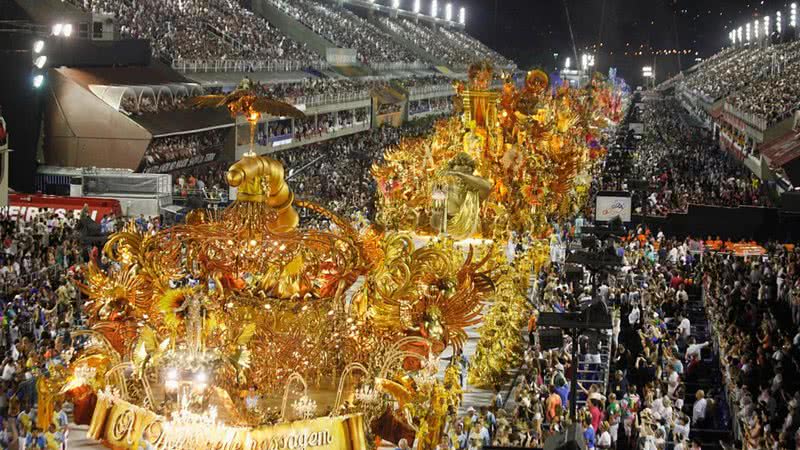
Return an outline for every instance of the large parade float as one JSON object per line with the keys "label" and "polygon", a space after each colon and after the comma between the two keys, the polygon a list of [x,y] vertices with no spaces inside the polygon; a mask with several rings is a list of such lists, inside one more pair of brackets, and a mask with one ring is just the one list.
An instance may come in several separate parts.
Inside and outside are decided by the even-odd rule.
{"label": "large parade float", "polygon": [[[88,329],[77,333],[86,344],[67,366],[38,381],[40,416],[45,422],[55,400],[65,395],[75,403],[75,420],[89,424],[89,436],[113,448],[136,448],[143,439],[160,449],[371,449],[380,441],[416,440],[419,449],[432,449],[440,442],[446,420],[459,410],[462,375],[475,387],[499,384],[520,358],[520,328],[532,310],[526,299],[532,274],[548,262],[550,223],[571,216],[588,195],[593,167],[603,153],[599,134],[619,112],[619,98],[609,83],[597,78],[584,88],[551,87],[545,74],[534,70],[518,86],[509,75],[500,91],[488,89],[495,74],[486,63],[473,66],[467,83],[458,86],[458,115],[440,121],[431,136],[403,141],[372,169],[378,185],[379,214],[373,225],[354,225],[319,205],[293,197],[280,162],[250,153],[230,167],[226,180],[239,191],[235,202],[223,211],[195,210],[182,225],[146,234],[131,228],[111,236],[104,248],[107,267],[89,264],[83,285]],[[259,114],[298,115],[302,113],[265,97],[257,86],[244,85],[228,96],[197,99],[200,106],[221,106],[256,123]],[[440,365],[439,356],[460,350],[468,338],[464,329],[479,324],[481,335],[469,374],[461,374],[458,364]],[[333,225],[328,232],[299,227],[299,208],[328,218]],[[508,258],[508,240],[524,238],[526,250]]]}

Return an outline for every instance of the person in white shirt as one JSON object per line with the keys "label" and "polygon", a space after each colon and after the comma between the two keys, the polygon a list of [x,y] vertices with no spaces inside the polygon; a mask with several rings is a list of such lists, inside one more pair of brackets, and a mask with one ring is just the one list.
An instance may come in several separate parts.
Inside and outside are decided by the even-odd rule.
{"label": "person in white shirt", "polygon": [[6,358],[1,377],[3,381],[11,381],[16,371],[15,367],[12,360],[10,358]]}
{"label": "person in white shirt", "polygon": [[704,396],[704,390],[698,390],[695,395],[696,400],[693,406],[692,417],[691,425],[697,425],[705,420],[706,415],[707,401]]}
{"label": "person in white shirt", "polygon": [[690,320],[686,317],[679,316],[680,321],[677,330],[679,336],[685,339],[689,338],[691,334],[691,325]]}
{"label": "person in white shirt", "polygon": [[596,447],[598,450],[605,449],[610,449],[612,445],[611,435],[609,431],[610,426],[608,422],[604,422],[599,426],[600,433],[596,440]]}
{"label": "person in white shirt", "polygon": [[629,323],[631,325],[637,325],[640,319],[640,311],[638,305],[635,304],[631,312],[628,317]]}
{"label": "person in white shirt", "polygon": [[686,361],[691,361],[692,356],[696,356],[699,360],[702,357],[701,353],[702,349],[708,346],[709,342],[707,341],[701,344],[697,344],[694,338],[689,338],[689,345],[686,350],[685,357]]}
{"label": "person in white shirt", "polygon": [[672,364],[667,366],[668,375],[667,379],[668,383],[668,392],[669,396],[674,396],[680,382],[680,377]]}

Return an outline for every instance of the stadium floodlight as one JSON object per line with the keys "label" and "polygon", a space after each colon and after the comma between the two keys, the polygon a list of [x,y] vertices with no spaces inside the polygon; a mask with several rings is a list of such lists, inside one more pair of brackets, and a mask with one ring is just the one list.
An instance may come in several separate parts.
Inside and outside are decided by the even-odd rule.
{"label": "stadium floodlight", "polygon": [[740,44],[743,42],[743,28],[740,26],[737,31],[737,39]]}
{"label": "stadium floodlight", "polygon": [[452,21],[452,5],[451,3],[447,3],[445,6],[445,17],[448,22]]}
{"label": "stadium floodlight", "polygon": [[765,37],[769,38],[770,32],[770,18],[769,16],[765,16],[764,19],[764,31]]}
{"label": "stadium floodlight", "polygon": [[33,47],[33,52],[37,54],[42,52],[44,48],[45,44],[43,40],[38,40],[34,42]]}
{"label": "stadium floodlight", "polygon": [[62,32],[65,37],[70,37],[72,33],[72,24],[64,24]]}
{"label": "stadium floodlight", "polygon": [[782,34],[782,14],[779,10],[776,13],[776,30],[778,34]]}
{"label": "stadium floodlight", "polygon": [[430,12],[431,17],[432,17],[436,18],[438,13],[438,4],[437,0],[433,0],[431,4],[431,14]]}
{"label": "stadium floodlight", "polygon": [[461,25],[465,25],[466,14],[466,10],[465,7],[461,6],[459,12],[459,22]]}
{"label": "stadium floodlight", "polygon": [[748,22],[745,26],[745,30],[746,42],[748,42],[749,43],[751,39],[751,24],[749,23]]}
{"label": "stadium floodlight", "polygon": [[46,63],[47,59],[47,56],[43,55],[38,55],[34,60],[34,64],[37,68],[42,69]]}
{"label": "stadium floodlight", "polygon": [[792,3],[790,6],[790,18],[789,23],[790,27],[795,28],[796,26],[797,7],[797,3]]}
{"label": "stadium floodlight", "polygon": [[567,57],[565,61],[565,69],[570,69],[571,65],[571,58],[569,57]]}
{"label": "stadium floodlight", "polygon": [[414,13],[419,14],[421,10],[421,0],[415,0],[413,10]]}
{"label": "stadium floodlight", "polygon": [[400,0],[393,0],[392,3],[393,8],[396,9],[400,9]]}
{"label": "stadium floodlight", "polygon": [[64,26],[65,25],[61,23],[57,23],[53,25],[52,30],[52,34],[56,36],[60,36],[62,32]]}
{"label": "stadium floodlight", "polygon": [[582,54],[581,59],[581,67],[584,71],[588,69],[588,57],[586,54]]}
{"label": "stadium floodlight", "polygon": [[595,56],[593,55],[589,55],[588,58],[588,63],[589,67],[594,67],[595,63]]}
{"label": "stadium floodlight", "polygon": [[32,83],[34,88],[39,88],[43,85],[44,79],[44,75],[40,74],[38,74],[33,77]]}
{"label": "stadium floodlight", "polygon": [[756,19],[754,23],[754,36],[757,41],[760,35],[760,25],[759,20]]}

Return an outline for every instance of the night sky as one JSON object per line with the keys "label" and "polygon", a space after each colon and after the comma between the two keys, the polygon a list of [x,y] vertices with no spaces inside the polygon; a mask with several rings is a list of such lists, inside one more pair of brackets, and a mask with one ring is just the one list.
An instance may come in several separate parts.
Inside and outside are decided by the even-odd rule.
{"label": "night sky", "polygon": [[[453,0],[455,11],[463,4],[467,9],[467,31],[506,56],[513,58],[522,68],[540,67],[550,71],[555,67],[553,52],[559,53],[558,65],[563,66],[565,58],[573,53],[564,5],[566,1],[579,54],[587,47],[596,46],[597,69],[606,72],[609,66],[618,67],[619,73],[633,84],[639,83],[642,65],[655,65],[659,80],[676,73],[679,66],[686,69],[695,63],[695,58],[710,56],[728,44],[727,37],[729,30],[769,14],[774,28],[775,12],[781,9],[784,19],[784,28],[788,21],[788,6],[791,1],[779,0],[749,1],[743,0]],[[673,50],[684,50],[680,55],[663,53]]]}

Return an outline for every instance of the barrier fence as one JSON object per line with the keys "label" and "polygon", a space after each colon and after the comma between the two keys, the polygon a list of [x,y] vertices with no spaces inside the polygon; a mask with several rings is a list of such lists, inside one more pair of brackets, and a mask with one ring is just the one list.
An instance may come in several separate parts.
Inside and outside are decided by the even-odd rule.
{"label": "barrier fence", "polygon": [[308,69],[321,70],[329,68],[329,63],[320,60],[312,61],[284,60],[280,59],[261,60],[223,59],[204,60],[174,59],[171,64],[172,68],[177,71],[186,73],[211,72],[278,72],[301,71]]}

